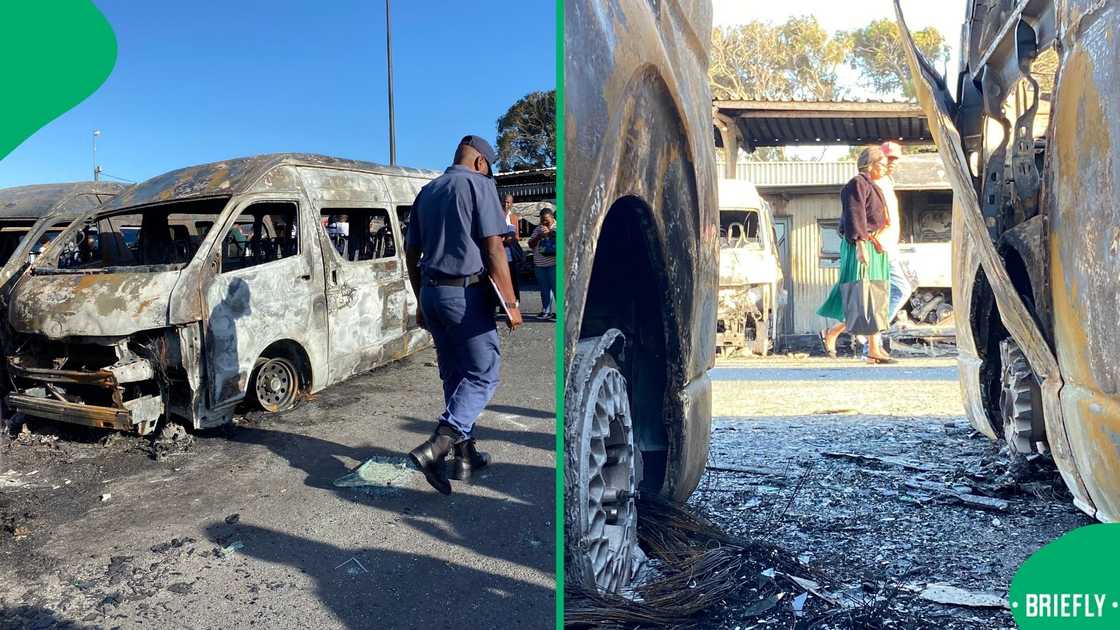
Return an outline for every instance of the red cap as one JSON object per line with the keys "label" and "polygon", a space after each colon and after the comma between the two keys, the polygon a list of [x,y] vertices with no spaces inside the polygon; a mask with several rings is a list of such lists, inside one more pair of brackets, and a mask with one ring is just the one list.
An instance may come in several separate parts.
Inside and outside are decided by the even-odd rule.
{"label": "red cap", "polygon": [[889,141],[883,143],[880,148],[888,160],[900,158],[902,154],[901,146],[895,142]]}

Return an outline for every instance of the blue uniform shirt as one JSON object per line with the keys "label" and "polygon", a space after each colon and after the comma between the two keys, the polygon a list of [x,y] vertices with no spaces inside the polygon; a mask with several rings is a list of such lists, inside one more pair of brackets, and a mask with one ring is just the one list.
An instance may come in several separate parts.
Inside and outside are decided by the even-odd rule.
{"label": "blue uniform shirt", "polygon": [[486,237],[502,235],[509,231],[493,179],[459,165],[452,165],[444,174],[425,185],[418,194],[409,217],[406,246],[419,248],[422,253],[420,265],[424,271],[450,276],[466,276],[482,271],[484,266],[479,243]]}

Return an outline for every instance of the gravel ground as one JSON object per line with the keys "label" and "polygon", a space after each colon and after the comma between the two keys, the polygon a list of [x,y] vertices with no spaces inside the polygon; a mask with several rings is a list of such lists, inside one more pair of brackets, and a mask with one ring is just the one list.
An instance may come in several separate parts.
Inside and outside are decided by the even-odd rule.
{"label": "gravel ground", "polygon": [[[554,323],[533,321],[510,337],[503,336],[503,383],[475,433],[496,462],[470,484],[455,483],[455,494],[446,499],[427,486],[420,474],[404,466],[404,455],[431,432],[442,402],[433,350],[429,350],[328,389],[288,412],[276,415],[249,413],[234,427],[192,435],[172,431],[158,440],[45,423],[33,424],[31,432],[0,442],[0,628],[231,628],[235,627],[406,628],[554,627]],[[338,489],[331,482],[372,456],[374,486]]]}
{"label": "gravel ground", "polygon": [[[1014,626],[1008,610],[937,604],[919,596],[931,583],[1005,596],[1015,569],[1041,545],[1091,520],[1075,509],[1052,469],[1031,466],[1030,475],[1010,477],[1007,458],[993,443],[971,429],[964,417],[954,359],[909,359],[895,366],[872,366],[853,360],[771,358],[722,363],[714,371],[714,421],[709,467],[689,505],[718,524],[731,534],[777,544],[801,561],[814,576],[823,576],[823,588],[846,607],[877,606],[876,623],[884,627],[993,628]],[[780,606],[760,615],[747,609],[750,603],[730,601],[705,620],[703,627],[747,628],[759,625],[793,626],[789,602],[801,592],[794,588]],[[952,493],[980,497],[993,505],[982,508],[960,502]],[[806,611],[827,609],[816,595],[810,595]]]}

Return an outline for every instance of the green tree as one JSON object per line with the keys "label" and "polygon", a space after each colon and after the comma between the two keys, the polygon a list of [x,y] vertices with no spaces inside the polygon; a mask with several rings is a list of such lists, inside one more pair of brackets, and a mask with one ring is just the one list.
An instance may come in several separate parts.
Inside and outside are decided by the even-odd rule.
{"label": "green tree", "polygon": [[[763,99],[830,100],[842,98],[845,92],[838,79],[838,70],[847,55],[846,42],[830,36],[813,16],[797,16],[779,24],[755,21],[746,24],[713,29],[709,69],[710,86],[714,98],[720,100],[756,100]],[[794,159],[787,155],[784,147],[757,148],[747,159],[765,161]]]}
{"label": "green tree", "polygon": [[709,73],[713,97],[719,100],[790,99],[828,100],[843,97],[844,91],[838,80],[837,70],[847,55],[847,39],[831,37],[813,16],[798,16],[778,25],[757,21],[741,25],[713,29]]}
{"label": "green tree", "polygon": [[497,142],[498,162],[495,169],[504,172],[552,167],[556,165],[555,90],[546,92],[533,92],[515,102],[505,114],[497,120]]}
{"label": "green tree", "polygon": [[[846,47],[852,52],[847,64],[858,72],[864,85],[884,95],[899,95],[909,98],[916,96],[897,23],[893,20],[884,18],[873,22],[862,28],[836,34],[838,39],[846,40]],[[912,33],[918,48],[934,67],[938,67],[948,60],[949,50],[942,35],[936,28],[929,27]]]}

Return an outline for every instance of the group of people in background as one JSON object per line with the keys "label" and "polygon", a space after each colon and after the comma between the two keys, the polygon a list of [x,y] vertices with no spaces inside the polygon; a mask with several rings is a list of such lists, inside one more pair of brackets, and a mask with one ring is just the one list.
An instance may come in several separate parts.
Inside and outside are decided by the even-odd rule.
{"label": "group of people in background", "polygon": [[[531,233],[528,243],[533,255],[532,262],[542,305],[538,318],[555,320],[556,264],[556,245],[557,237],[555,211],[547,207],[540,210],[540,222]],[[510,268],[514,270],[525,256],[518,240],[519,231],[518,227],[519,221],[513,210],[514,200],[512,195],[505,194],[503,203],[508,231],[503,239]],[[520,300],[520,288],[516,273],[513,273],[514,287],[518,300]]]}
{"label": "group of people in background", "polygon": [[[901,233],[899,205],[894,186],[896,163],[901,156],[901,147],[892,141],[878,146],[865,147],[857,159],[858,174],[849,181],[841,191],[842,212],[839,229],[841,237],[839,278],[816,314],[840,322],[818,334],[827,356],[836,357],[836,342],[847,327],[843,285],[865,278],[870,281],[889,282],[889,301],[878,306],[886,311],[880,319],[889,326],[913,290],[900,255],[899,242]],[[867,336],[864,356],[871,363],[896,363],[883,346],[881,331]]]}

